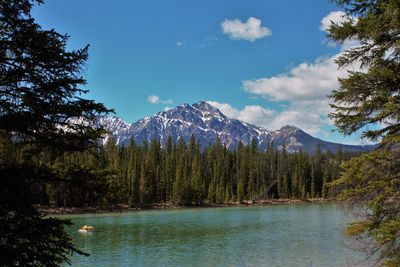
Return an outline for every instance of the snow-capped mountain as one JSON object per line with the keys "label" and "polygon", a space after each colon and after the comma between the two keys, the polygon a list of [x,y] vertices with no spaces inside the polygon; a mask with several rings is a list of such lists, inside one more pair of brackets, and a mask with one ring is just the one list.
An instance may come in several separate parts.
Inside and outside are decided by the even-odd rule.
{"label": "snow-capped mountain", "polygon": [[120,118],[115,116],[99,116],[96,122],[95,127],[100,128],[104,128],[107,132],[108,133],[101,141],[104,146],[110,138],[114,138],[117,144],[120,144],[129,140],[131,140],[132,137],[130,129],[132,125],[127,123]]}
{"label": "snow-capped mountain", "polygon": [[191,105],[183,104],[167,111],[157,113],[153,116],[142,119],[133,124],[129,124],[117,117],[103,116],[99,118],[96,124],[97,127],[102,127],[109,133],[102,141],[104,145],[110,138],[114,138],[118,145],[127,145],[133,140],[140,145],[143,141],[160,140],[163,145],[169,135],[174,141],[183,138],[187,143],[193,134],[203,147],[213,143],[219,138],[221,142],[231,149],[236,147],[240,141],[245,145],[249,144],[253,138],[257,141],[259,149],[265,149],[271,141],[277,147],[281,147],[285,144],[286,149],[290,152],[303,151],[312,153],[319,143],[321,151],[328,151],[335,152],[340,145],[344,151],[361,151],[369,149],[369,147],[344,145],[323,141],[308,134],[296,127],[292,126],[287,126],[275,131],[269,131],[261,127],[249,124],[236,119],[229,118],[222,113],[219,109],[204,101],[200,101]]}

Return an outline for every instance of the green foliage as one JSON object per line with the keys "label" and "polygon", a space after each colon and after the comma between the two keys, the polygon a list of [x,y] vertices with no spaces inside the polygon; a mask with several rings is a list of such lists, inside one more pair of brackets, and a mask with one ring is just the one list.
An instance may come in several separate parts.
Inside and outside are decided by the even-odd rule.
{"label": "green foliage", "polygon": [[31,204],[34,203],[34,196],[31,191],[38,179],[46,179],[52,175],[47,168],[43,168],[39,166],[33,165],[13,163],[0,164],[0,204],[0,251],[0,262],[2,266],[52,266],[59,265],[65,261],[68,261],[68,256],[73,252],[83,253],[75,249],[69,237],[63,229],[71,224],[68,220],[63,220],[52,218],[45,218],[40,215]]}
{"label": "green foliage", "polygon": [[192,197],[195,204],[201,205],[203,201],[204,197],[204,193],[205,191],[203,179],[202,174],[202,168],[201,164],[200,153],[196,153],[192,166],[192,172],[190,184],[191,188],[191,197]]}
{"label": "green foliage", "polygon": [[64,207],[79,206],[96,206],[120,204],[129,204],[133,206],[145,206],[153,203],[172,202],[178,205],[222,204],[236,201],[257,200],[271,198],[304,198],[323,195],[323,187],[326,191],[324,196],[329,197],[331,191],[322,176],[316,176],[315,181],[319,186],[312,186],[313,168],[317,168],[333,182],[337,177],[336,166],[352,155],[342,152],[340,158],[330,153],[319,153],[311,155],[301,152],[292,154],[270,147],[265,151],[258,151],[249,146],[239,146],[237,150],[230,151],[218,143],[201,150],[197,141],[187,146],[181,140],[178,145],[171,141],[162,148],[159,142],[138,146],[133,141],[128,147],[116,147],[113,141],[103,149],[100,148],[92,152],[67,154],[53,159],[44,154],[33,157],[34,161],[52,169],[56,177],[61,178],[59,182],[45,181],[36,185],[37,203]]}
{"label": "green foliage", "polygon": [[347,233],[361,239],[366,237],[373,238],[376,242],[374,251],[380,251],[380,260],[386,262],[389,266],[398,264],[400,259],[400,246],[399,242],[400,226],[399,210],[400,192],[400,153],[391,151],[375,151],[350,160],[343,164],[343,172],[340,178],[332,184],[341,191],[340,196],[344,199],[357,203],[366,208],[367,212],[363,213],[359,221],[354,223],[347,228]]}
{"label": "green foliage", "polygon": [[[81,73],[88,54],[88,47],[74,51],[66,51],[68,36],[59,34],[54,30],[43,30],[30,15],[33,4],[42,4],[42,0],[11,0],[0,2],[0,191],[0,266],[57,266],[68,260],[68,256],[73,252],[83,253],[75,249],[64,229],[70,221],[42,217],[34,208],[33,204],[46,201],[56,195],[64,201],[76,205],[76,198],[85,198],[87,203],[92,203],[93,195],[89,195],[87,188],[97,188],[99,195],[105,191],[99,172],[93,172],[86,166],[80,166],[70,162],[71,157],[66,156],[66,152],[87,151],[104,132],[92,126],[97,115],[109,111],[101,104],[81,97],[88,91],[81,88],[85,83]],[[71,124],[73,118],[81,118],[86,120],[87,124]],[[80,187],[71,185],[78,182]]]}
{"label": "green foliage", "polygon": [[0,56],[1,60],[0,83],[0,130],[7,132],[17,131],[20,139],[36,146],[58,148],[63,151],[67,149],[84,151],[102,131],[87,125],[69,123],[69,118],[83,117],[93,122],[97,114],[107,111],[103,105],[80,97],[88,91],[79,87],[85,84],[85,80],[80,74],[88,55],[88,47],[74,51],[66,51],[66,44],[69,36],[62,35],[53,30],[43,30],[29,14],[32,4],[37,1],[2,1],[0,5]]}
{"label": "green foliage", "polygon": [[[345,8],[350,20],[345,23],[332,25],[329,30],[329,37],[335,41],[342,43],[348,40],[357,40],[361,43],[356,47],[347,50],[336,61],[340,68],[352,64],[359,64],[364,67],[363,71],[355,71],[349,72],[349,76],[339,80],[340,88],[332,93],[331,97],[334,102],[331,106],[336,110],[331,115],[340,131],[345,134],[350,134],[358,130],[363,129],[362,136],[374,140],[382,138],[382,142],[400,142],[400,128],[399,123],[400,97],[398,91],[398,85],[400,81],[400,21],[399,17],[400,7],[400,1],[396,0],[375,1],[365,0],[336,0],[338,4]],[[380,122],[383,127],[371,127],[366,130],[365,125],[373,125]],[[350,19],[353,15],[357,19]]]}
{"label": "green foliage", "polygon": [[329,30],[330,38],[340,43],[351,40],[357,40],[359,45],[344,52],[336,61],[341,68],[350,65],[361,65],[363,71],[351,71],[346,78],[339,79],[340,88],[332,92],[331,98],[335,102],[331,105],[335,111],[330,115],[334,120],[340,132],[349,135],[361,129],[363,137],[381,142],[380,148],[375,152],[353,159],[342,166],[343,172],[340,179],[332,184],[344,190],[341,195],[344,199],[359,203],[367,208],[367,212],[358,221],[348,227],[348,234],[374,241],[375,248],[371,250],[371,254],[378,252],[380,262],[390,266],[400,266],[400,208],[399,201],[400,167],[398,147],[400,140],[400,96],[399,92],[400,72],[400,0],[335,0],[337,4],[344,8],[349,19],[346,23],[332,25]]}

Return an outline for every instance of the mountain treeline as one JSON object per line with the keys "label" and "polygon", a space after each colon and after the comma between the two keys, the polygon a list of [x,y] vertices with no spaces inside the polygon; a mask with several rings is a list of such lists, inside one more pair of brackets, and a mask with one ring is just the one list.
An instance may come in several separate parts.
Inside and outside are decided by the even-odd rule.
{"label": "mountain treeline", "polygon": [[[171,202],[178,205],[219,204],[271,198],[291,198],[302,199],[318,197],[329,197],[332,193],[328,184],[339,176],[340,164],[354,155],[342,152],[340,146],[335,154],[321,152],[318,146],[314,155],[301,152],[291,154],[287,152],[284,146],[274,150],[272,143],[265,151],[259,151],[255,139],[248,147],[240,143],[236,150],[230,150],[218,141],[203,150],[193,136],[187,144],[182,140],[174,143],[169,137],[163,148],[157,140],[139,145],[132,142],[128,147],[118,147],[112,139],[106,145],[86,152],[66,153],[62,155],[45,152],[32,156],[29,160],[52,170],[61,179],[33,184],[32,188],[37,203],[59,207],[99,206],[124,203],[134,206],[142,206],[147,204]],[[3,137],[0,148],[0,161],[5,161],[9,157],[17,157],[24,148],[14,146],[10,141]]]}

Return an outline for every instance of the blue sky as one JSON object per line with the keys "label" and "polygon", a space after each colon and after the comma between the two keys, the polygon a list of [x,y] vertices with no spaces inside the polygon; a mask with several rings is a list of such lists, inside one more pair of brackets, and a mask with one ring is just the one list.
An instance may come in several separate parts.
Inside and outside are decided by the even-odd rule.
{"label": "blue sky", "polygon": [[80,48],[90,43],[90,57],[87,65],[86,76],[90,92],[88,96],[106,104],[107,108],[114,108],[117,114],[129,123],[182,103],[192,103],[202,100],[210,101],[229,116],[233,117],[274,130],[288,124],[294,125],[319,138],[344,143],[360,143],[358,135],[345,138],[331,131],[334,127],[327,117],[329,110],[326,95],[337,87],[336,76],[344,75],[337,71],[333,60],[343,48],[327,42],[325,29],[330,20],[339,21],[341,14],[336,6],[324,0],[283,0],[278,1],[230,0],[204,0],[134,1],[122,0],[106,1],[56,0],[34,8],[33,15],[44,28],[55,28],[58,32],[70,35],[69,48]]}

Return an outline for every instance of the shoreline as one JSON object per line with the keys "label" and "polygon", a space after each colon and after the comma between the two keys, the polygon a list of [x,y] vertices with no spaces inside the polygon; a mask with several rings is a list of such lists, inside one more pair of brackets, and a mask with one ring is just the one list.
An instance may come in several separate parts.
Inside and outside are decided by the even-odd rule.
{"label": "shoreline", "polygon": [[113,213],[135,212],[147,210],[161,210],[174,209],[197,208],[210,208],[233,207],[245,207],[268,206],[302,204],[310,204],[315,203],[320,204],[341,202],[337,199],[333,198],[312,198],[308,199],[275,199],[253,200],[246,200],[239,202],[232,202],[220,204],[185,205],[180,206],[169,203],[155,203],[138,206],[131,206],[127,204],[119,204],[101,207],[54,207],[37,205],[36,208],[42,215],[56,215],[79,214],[90,214]]}

